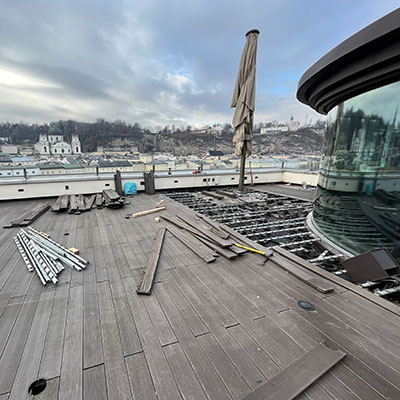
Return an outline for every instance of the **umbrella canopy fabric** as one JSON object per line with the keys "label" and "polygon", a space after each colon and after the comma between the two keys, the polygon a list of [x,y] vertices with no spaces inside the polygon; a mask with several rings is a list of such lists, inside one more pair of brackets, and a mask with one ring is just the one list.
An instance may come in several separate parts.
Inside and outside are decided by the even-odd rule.
{"label": "umbrella canopy fabric", "polygon": [[[235,154],[239,157],[242,153],[243,145],[246,133],[250,134],[252,140],[253,122],[253,118],[255,107],[256,70],[256,64],[257,46],[259,30],[251,30],[246,35],[246,42],[241,59],[237,78],[231,104],[235,109],[233,120],[233,125],[235,132],[233,139],[235,146]],[[247,155],[251,155],[252,147],[252,142],[251,140],[246,143],[246,151]]]}

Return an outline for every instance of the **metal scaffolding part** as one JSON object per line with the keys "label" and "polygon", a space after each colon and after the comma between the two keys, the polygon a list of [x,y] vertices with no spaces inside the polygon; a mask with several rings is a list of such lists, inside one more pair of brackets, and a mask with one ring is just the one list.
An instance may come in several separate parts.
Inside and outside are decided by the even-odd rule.
{"label": "metal scaffolding part", "polygon": [[29,227],[29,231],[22,230],[13,238],[24,262],[30,272],[35,271],[41,281],[45,285],[50,281],[56,284],[58,281],[57,276],[64,268],[64,264],[78,271],[83,269],[87,266],[88,262],[82,258],[48,237],[49,236],[38,231],[33,228]]}
{"label": "metal scaffolding part", "polygon": [[13,238],[22,257],[25,264],[26,265],[29,272],[32,272],[34,269],[19,239],[17,238],[19,237],[15,237]]}

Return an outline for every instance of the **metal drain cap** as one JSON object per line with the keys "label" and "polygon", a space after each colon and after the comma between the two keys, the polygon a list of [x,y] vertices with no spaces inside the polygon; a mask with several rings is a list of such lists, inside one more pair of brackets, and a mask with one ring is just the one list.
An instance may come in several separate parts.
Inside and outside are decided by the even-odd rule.
{"label": "metal drain cap", "polygon": [[28,391],[28,393],[34,396],[38,395],[39,394],[44,391],[47,385],[47,383],[45,379],[40,379],[35,381],[29,386]]}
{"label": "metal drain cap", "polygon": [[297,301],[298,306],[303,309],[308,311],[312,311],[316,309],[315,308],[310,302],[301,300],[303,301]]}

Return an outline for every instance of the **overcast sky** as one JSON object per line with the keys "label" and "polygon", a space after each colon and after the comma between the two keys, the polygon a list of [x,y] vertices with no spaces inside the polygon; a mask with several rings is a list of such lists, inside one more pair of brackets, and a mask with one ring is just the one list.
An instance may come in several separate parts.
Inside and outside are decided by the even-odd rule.
{"label": "overcast sky", "polygon": [[299,78],[316,61],[332,48],[352,34],[398,7],[399,0],[259,0],[193,0],[189,1],[159,0],[138,1],[134,0],[0,0],[0,121],[48,122],[60,119],[73,119],[81,121],[93,121],[98,118],[119,119],[144,125],[200,125],[231,121],[233,112],[229,107],[246,32],[255,27],[261,31],[258,44],[256,108],[256,122],[276,120],[287,121],[292,115],[303,124],[306,117],[316,119],[319,115],[296,100],[295,95]]}

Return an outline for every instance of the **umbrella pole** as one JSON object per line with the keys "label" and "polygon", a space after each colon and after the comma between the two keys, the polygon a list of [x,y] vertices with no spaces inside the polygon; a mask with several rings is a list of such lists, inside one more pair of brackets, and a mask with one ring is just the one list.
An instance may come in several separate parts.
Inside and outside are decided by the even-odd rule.
{"label": "umbrella pole", "polygon": [[240,173],[238,190],[241,192],[243,191],[244,183],[245,168],[246,158],[247,144],[247,140],[244,140],[243,143],[242,153],[241,158]]}

